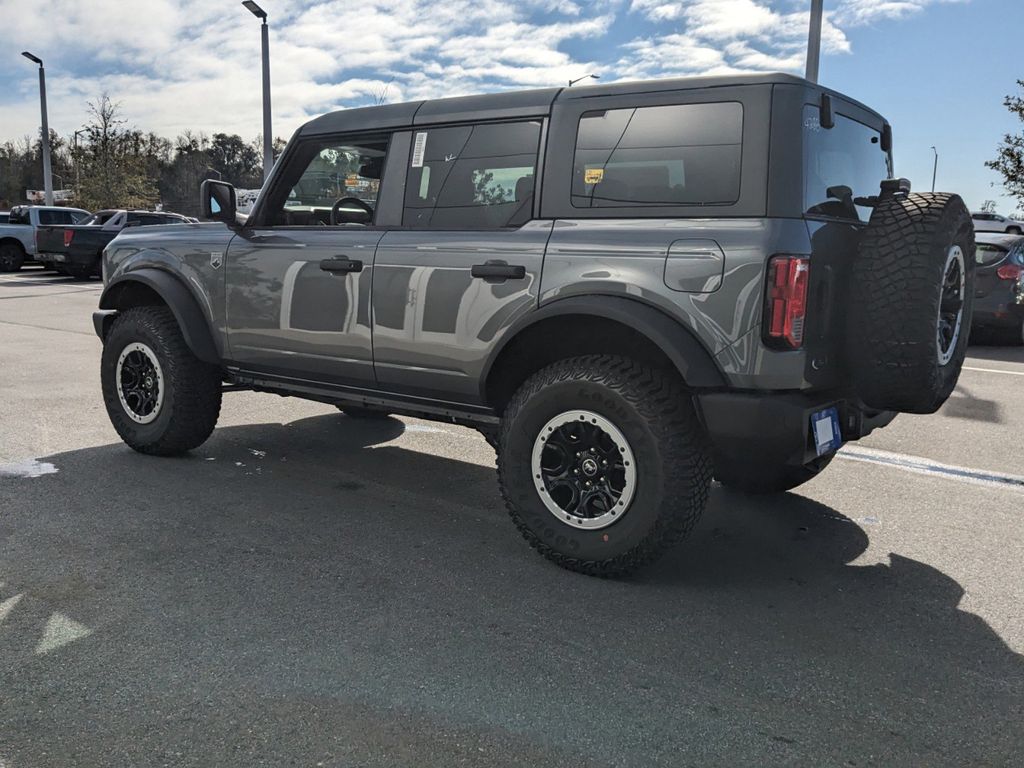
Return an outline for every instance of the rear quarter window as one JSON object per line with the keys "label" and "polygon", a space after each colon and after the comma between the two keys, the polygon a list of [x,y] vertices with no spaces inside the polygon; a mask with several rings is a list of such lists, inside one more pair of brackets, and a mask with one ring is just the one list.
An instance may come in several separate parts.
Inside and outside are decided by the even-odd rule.
{"label": "rear quarter window", "polygon": [[743,122],[743,106],[737,101],[603,110],[584,113],[580,119],[574,157],[571,203],[575,208],[705,205],[732,205],[738,200],[740,192]]}

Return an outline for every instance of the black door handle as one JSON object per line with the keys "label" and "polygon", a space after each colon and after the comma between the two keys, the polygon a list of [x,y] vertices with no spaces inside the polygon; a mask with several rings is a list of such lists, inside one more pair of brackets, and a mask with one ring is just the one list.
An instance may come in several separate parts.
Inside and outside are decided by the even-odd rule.
{"label": "black door handle", "polygon": [[319,262],[320,269],[327,272],[336,273],[349,273],[362,271],[363,267],[363,262],[359,260],[352,260],[346,257],[334,257],[336,258],[325,259]]}
{"label": "black door handle", "polygon": [[520,265],[510,265],[503,261],[489,261],[483,264],[473,265],[471,271],[472,278],[482,278],[489,283],[494,283],[503,282],[509,279],[523,279],[526,275],[526,270],[524,266]]}

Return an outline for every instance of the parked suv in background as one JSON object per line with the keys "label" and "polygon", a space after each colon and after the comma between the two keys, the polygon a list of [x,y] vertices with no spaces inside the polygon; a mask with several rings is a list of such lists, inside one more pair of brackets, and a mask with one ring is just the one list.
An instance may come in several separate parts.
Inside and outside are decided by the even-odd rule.
{"label": "parked suv in background", "polygon": [[74,224],[89,216],[89,212],[81,209],[51,206],[15,206],[9,213],[8,223],[0,225],[0,272],[12,272],[20,270],[25,263],[34,259],[37,253],[37,231],[40,226],[60,224]]}
{"label": "parked suv in background", "polygon": [[744,75],[528,91],[345,110],[311,120],[294,135],[248,217],[238,215],[233,187],[210,179],[200,193],[206,217],[220,222],[124,232],[104,251],[105,288],[93,321],[104,344],[100,373],[107,410],[120,437],[140,452],[170,456],[202,445],[217,422],[224,385],[333,403],[350,413],[398,413],[474,426],[496,447],[499,485],[512,519],[531,545],[562,566],[598,576],[629,573],[687,534],[704,509],[712,479],[745,492],[778,492],[798,486],[824,470],[840,446],[890,422],[896,412],[933,413],[951,393],[963,362],[973,295],[974,239],[969,213],[957,195],[911,195],[907,181],[891,178],[892,129],[879,114],[846,97],[789,75]]}
{"label": "parked suv in background", "polygon": [[1024,234],[1024,221],[1012,219],[994,213],[986,212],[973,212],[971,216],[975,231],[980,232],[994,232],[1018,235]]}

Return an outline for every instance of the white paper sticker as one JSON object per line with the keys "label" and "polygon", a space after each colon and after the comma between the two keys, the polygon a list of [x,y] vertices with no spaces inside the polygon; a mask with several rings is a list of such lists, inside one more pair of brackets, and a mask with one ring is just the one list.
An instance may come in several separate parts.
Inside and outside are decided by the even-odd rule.
{"label": "white paper sticker", "polygon": [[819,448],[827,446],[833,441],[834,434],[831,416],[826,415],[815,422],[816,443]]}
{"label": "white paper sticker", "polygon": [[427,132],[418,132],[415,136],[411,167],[416,168],[423,167],[427,137]]}

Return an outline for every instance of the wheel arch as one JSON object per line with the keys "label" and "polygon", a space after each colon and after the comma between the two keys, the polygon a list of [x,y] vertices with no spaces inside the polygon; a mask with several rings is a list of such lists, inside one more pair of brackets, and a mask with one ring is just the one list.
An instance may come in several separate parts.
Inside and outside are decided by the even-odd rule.
{"label": "wheel arch", "polygon": [[726,382],[711,354],[690,330],[660,310],[637,300],[610,295],[591,295],[557,300],[545,305],[526,316],[505,335],[501,344],[492,352],[481,378],[481,398],[500,413],[520,384],[536,371],[559,359],[594,353],[620,353],[654,364],[669,367],[677,371],[688,390],[723,387]]}
{"label": "wheel arch", "polygon": [[[162,270],[151,268],[142,268],[125,273],[117,277],[106,286],[101,296],[99,306],[101,310],[117,311],[139,306],[162,304],[170,309],[181,330],[186,344],[196,357],[205,362],[220,366],[222,359],[211,332],[209,322],[192,292],[180,279]],[[97,326],[102,340],[105,336],[112,314],[107,314]]]}

